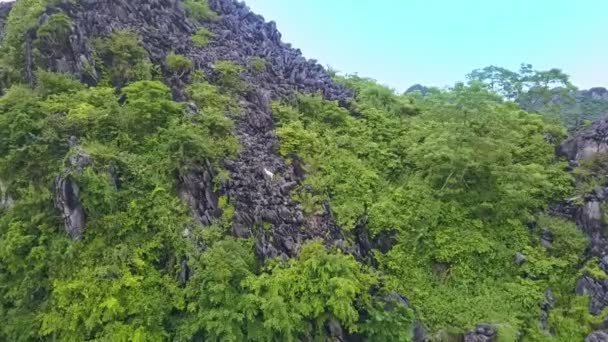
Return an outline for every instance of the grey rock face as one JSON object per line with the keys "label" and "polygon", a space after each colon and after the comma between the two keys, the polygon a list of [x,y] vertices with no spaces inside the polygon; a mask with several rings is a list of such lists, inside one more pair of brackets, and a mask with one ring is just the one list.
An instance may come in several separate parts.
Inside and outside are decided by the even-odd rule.
{"label": "grey rock face", "polygon": [[14,203],[13,199],[7,192],[6,186],[4,184],[0,179],[0,209],[7,209],[12,207]]}
{"label": "grey rock face", "polygon": [[[605,225],[603,221],[604,214],[601,205],[607,201],[608,192],[606,188],[600,186],[584,198],[584,203],[581,208],[570,203],[561,204],[558,213],[575,219],[579,227],[589,236],[591,243],[591,255],[601,258],[608,253],[608,240],[604,234]],[[557,152],[568,159],[572,165],[577,165],[579,161],[591,158],[599,153],[604,153],[608,152],[608,119],[603,119],[594,123],[589,128],[579,132],[563,143],[559,148]]]}
{"label": "grey rock face", "polygon": [[0,2],[0,40],[3,38],[4,30],[5,23],[7,18],[14,3],[15,2]]}
{"label": "grey rock face", "polygon": [[85,224],[85,213],[79,198],[79,189],[77,185],[69,175],[64,177],[57,177],[55,180],[55,207],[61,211],[66,231],[73,240],[79,240],[82,238],[82,234]]}
{"label": "grey rock face", "polygon": [[81,203],[79,196],[79,188],[70,174],[80,174],[84,169],[92,164],[92,160],[90,156],[83,152],[79,151],[68,158],[68,162],[66,174],[60,175],[55,178],[54,191],[54,200],[55,206],[62,214],[66,232],[72,239],[77,240],[82,239],[82,234],[86,221],[85,210]]}
{"label": "grey rock face", "polygon": [[553,292],[550,288],[545,293],[545,300],[541,305],[541,309],[540,322],[539,322],[541,330],[545,331],[549,331],[549,318],[550,310],[554,308],[555,304],[555,300]]}
{"label": "grey rock face", "polygon": [[326,324],[326,329],[331,337],[333,341],[345,341],[348,339],[345,335],[341,325],[340,322],[334,319],[330,319]]}
{"label": "grey rock face", "polygon": [[94,36],[107,35],[117,29],[132,29],[141,34],[143,44],[154,63],[163,65],[166,56],[172,51],[186,55],[194,61],[195,66],[213,74],[213,62],[220,60],[230,60],[238,64],[247,65],[250,58],[255,56],[265,58],[268,63],[268,70],[260,75],[255,75],[247,72],[243,75],[246,80],[255,80],[256,86],[268,90],[271,98],[275,99],[292,94],[294,90],[306,92],[320,92],[330,99],[346,102],[350,93],[334,83],[325,69],[315,61],[304,58],[300,50],[294,49],[281,41],[281,35],[273,22],[266,23],[262,17],[251,12],[245,4],[232,0],[210,0],[209,5],[222,17],[218,22],[204,23],[217,37],[205,48],[197,48],[192,44],[191,37],[198,27],[187,19],[179,1],[175,0],[142,0],[135,2],[124,0],[101,0],[92,2],[83,1],[76,4],[62,3],[48,9],[40,22],[44,22],[49,15],[58,12],[64,12],[72,18],[74,23],[69,46],[61,51],[55,51],[53,60],[48,61],[48,68],[54,71],[70,72],[86,81],[92,81],[86,76],[90,67],[95,65],[88,39]]}
{"label": "grey rock face", "polygon": [[425,342],[429,341],[427,334],[427,330],[423,323],[419,321],[414,322],[413,341],[416,342]]}
{"label": "grey rock face", "polygon": [[608,304],[608,280],[598,280],[593,278],[589,276],[584,276],[577,282],[575,292],[579,295],[585,295],[589,296],[591,300],[589,310],[591,314],[596,315],[600,313]]}
{"label": "grey rock face", "polygon": [[515,254],[515,261],[516,265],[520,266],[520,265],[524,264],[527,260],[527,259],[525,255],[519,252]]}
{"label": "grey rock face", "polygon": [[198,172],[192,171],[185,175],[179,175],[178,178],[179,195],[181,199],[189,205],[193,216],[196,220],[204,225],[210,225],[214,219],[219,218],[222,213],[218,205],[218,193],[213,190],[213,174],[211,168],[208,167],[203,170]]}
{"label": "grey rock face", "polygon": [[[586,195],[581,206],[574,205],[572,201],[560,204],[556,213],[562,216],[575,219],[578,227],[589,236],[590,242],[589,256],[600,258],[600,266],[605,272],[608,268],[608,240],[604,233],[605,229],[604,216],[602,205],[608,201],[606,187],[599,186],[591,193]],[[585,160],[593,157],[599,153],[608,153],[608,119],[601,119],[593,124],[588,128],[577,133],[561,145],[557,152],[568,159],[571,166],[577,166],[581,160]],[[590,296],[589,312],[594,315],[599,314],[608,304],[608,279],[595,279],[588,274],[578,280],[575,290],[576,294]],[[583,91],[583,95],[597,100],[601,100],[608,95],[606,90],[602,88],[595,88],[588,91]],[[585,341],[608,341],[608,334],[606,330],[598,330],[587,337]]]}
{"label": "grey rock face", "polygon": [[589,97],[594,100],[608,101],[608,91],[606,88],[600,87],[595,87],[588,90],[586,90],[579,92],[581,96]]}
{"label": "grey rock face", "polygon": [[464,336],[463,342],[493,342],[497,340],[497,332],[495,328],[491,326],[486,324],[482,324],[477,326],[475,330],[467,333]]}
{"label": "grey rock face", "polygon": [[600,330],[592,333],[588,336],[586,337],[585,342],[608,342],[608,330]]}
{"label": "grey rock face", "polygon": [[540,236],[540,241],[542,246],[547,249],[551,249],[554,238],[553,233],[548,229],[542,229]]}
{"label": "grey rock face", "polygon": [[577,161],[591,158],[595,154],[608,151],[608,119],[601,119],[593,124],[592,126],[578,133],[562,144],[558,150],[558,154],[566,157],[570,160]]}

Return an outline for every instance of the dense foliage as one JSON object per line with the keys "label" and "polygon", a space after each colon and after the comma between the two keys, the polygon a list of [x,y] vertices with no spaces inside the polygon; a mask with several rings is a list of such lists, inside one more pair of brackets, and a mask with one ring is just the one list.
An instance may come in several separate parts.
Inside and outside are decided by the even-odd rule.
{"label": "dense foliage", "polygon": [[[97,87],[88,87],[66,75],[44,71],[44,59],[37,60],[36,86],[22,85],[23,75],[6,76],[6,93],[0,99],[0,172],[2,203],[0,214],[0,339],[14,341],[54,340],[61,341],[188,341],[295,340],[326,337],[328,325],[343,326],[344,332],[381,340],[405,339],[410,335],[411,311],[400,304],[384,313],[387,290],[381,285],[380,274],[347,255],[314,242],[303,247],[299,257],[288,262],[272,261],[262,265],[255,255],[252,241],[228,238],[233,212],[224,197],[220,201],[225,214],[209,228],[194,222],[185,204],[178,197],[177,175],[210,166],[222,174],[221,161],[235,156],[239,149],[231,117],[239,117],[238,94],[249,87],[240,77],[245,67],[223,60],[213,66],[218,86],[210,84],[197,72],[185,92],[199,110],[173,101],[170,89],[158,79],[160,70],[152,64],[135,31],[119,31],[93,40]],[[56,178],[69,176],[79,187],[79,199],[86,211],[86,226],[82,240],[70,240],[53,202]],[[61,46],[71,22],[65,15],[56,14],[36,29],[39,47]],[[14,50],[15,59],[2,60],[3,70],[11,70],[22,48],[17,38],[34,26],[12,24],[26,9],[27,1],[21,1],[11,15],[8,33],[2,47]],[[184,56],[170,52],[165,61],[169,71],[179,78],[192,70],[192,62]],[[204,1],[192,1],[185,4],[191,14],[206,20],[215,18]],[[250,68],[262,73],[266,61],[254,59]],[[182,275],[186,259],[192,276],[186,283]],[[402,328],[396,331],[381,329],[384,324]],[[42,8],[32,7],[34,19]],[[200,36],[212,37],[201,29]]]}
{"label": "dense foliage", "polygon": [[597,98],[578,91],[570,81],[569,76],[559,69],[552,69],[543,71],[535,70],[528,64],[522,64],[520,70],[516,72],[500,67],[490,66],[472,71],[467,77],[472,82],[481,82],[490,90],[502,96],[506,99],[516,102],[524,109],[541,113],[546,116],[557,119],[570,128],[579,128],[588,122],[595,120],[608,113],[608,103],[606,99]]}
{"label": "dense foliage", "polygon": [[[217,174],[216,187],[229,176],[222,163],[238,155],[240,148],[233,120],[241,118],[241,106],[255,85],[247,82],[242,74],[260,75],[273,70],[268,60],[254,55],[244,65],[218,60],[203,74],[188,56],[168,52],[163,67],[153,64],[136,31],[118,30],[90,41],[95,64],[88,68],[89,86],[67,75],[47,71],[48,54],[66,46],[73,23],[67,15],[57,13],[38,20],[49,0],[19,0],[11,10],[0,51],[0,341],[329,341],[334,334],[365,341],[410,341],[415,321],[425,326],[434,341],[456,339],[482,322],[496,326],[501,341],[576,341],[600,324],[605,315],[590,316],[586,297],[573,296],[574,283],[583,271],[605,278],[605,273],[583,260],[587,239],[572,223],[543,213],[547,205],[576,191],[563,163],[554,157],[554,148],[565,135],[565,129],[545,116],[521,110],[524,99],[543,98],[543,109],[550,103],[548,87],[559,81],[570,90],[568,78],[557,70],[536,73],[526,66],[520,74],[494,68],[473,72],[470,85],[401,96],[369,79],[352,76],[335,78],[355,94],[346,107],[310,93],[272,105],[281,156],[289,163],[301,163],[307,176],[291,194],[309,215],[321,212],[328,206],[348,241],[341,246],[352,247],[365,231],[375,249],[367,256],[309,240],[292,259],[261,260],[255,252],[255,239],[238,239],[230,236],[235,211],[226,195],[218,199],[223,214],[207,227],[196,222],[180,195],[180,176],[210,168]],[[55,203],[57,179],[71,179],[77,186],[87,222],[81,239],[70,239]],[[584,182],[576,190],[585,194],[599,182],[596,170],[605,168],[606,159],[593,159],[574,171]],[[220,19],[204,0],[183,0],[182,4],[189,17],[200,24]],[[36,38],[32,43],[36,68],[29,79],[24,65],[24,36],[30,31]],[[188,103],[176,102],[169,86],[162,82],[163,71],[182,83]],[[548,289],[557,300],[548,319],[548,332],[538,325]],[[191,39],[201,49],[217,37],[201,25]],[[540,240],[547,231],[554,237],[550,246]]]}
{"label": "dense foliage", "polygon": [[[376,252],[379,268],[389,277],[388,283],[410,299],[418,315],[442,341],[452,333],[472,328],[481,321],[498,326],[501,339],[512,341],[521,335],[532,341],[551,339],[538,329],[538,320],[545,291],[550,288],[559,299],[559,309],[550,317],[552,340],[569,341],[582,339],[597,319],[586,313],[586,299],[573,296],[572,292],[587,241],[572,223],[537,214],[551,199],[561,198],[571,191],[571,179],[564,171],[564,165],[553,157],[554,143],[563,137],[563,129],[545,120],[542,116],[524,112],[515,103],[505,102],[476,83],[471,86],[458,85],[448,91],[432,90],[425,96],[395,96],[391,91],[365,79],[350,76],[341,81],[356,91],[358,97],[352,104],[356,117],[336,104],[314,96],[300,97],[295,108],[277,103],[274,107],[282,143],[281,153],[288,157],[296,154],[305,160],[309,175],[304,185],[293,194],[309,210],[314,211],[326,199],[330,200],[339,223],[343,229],[352,230],[364,219],[370,232],[378,236],[395,235],[396,245],[386,254]],[[540,246],[541,229],[549,229],[562,244],[549,249]],[[524,254],[527,261],[519,267],[515,262],[516,253]]]}

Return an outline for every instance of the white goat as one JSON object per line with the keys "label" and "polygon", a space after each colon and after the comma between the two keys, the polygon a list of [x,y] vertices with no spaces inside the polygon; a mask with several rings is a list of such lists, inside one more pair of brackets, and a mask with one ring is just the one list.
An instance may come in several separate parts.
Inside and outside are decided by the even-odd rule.
{"label": "white goat", "polygon": [[269,169],[264,168],[264,173],[272,180],[274,176],[274,174],[268,170]]}

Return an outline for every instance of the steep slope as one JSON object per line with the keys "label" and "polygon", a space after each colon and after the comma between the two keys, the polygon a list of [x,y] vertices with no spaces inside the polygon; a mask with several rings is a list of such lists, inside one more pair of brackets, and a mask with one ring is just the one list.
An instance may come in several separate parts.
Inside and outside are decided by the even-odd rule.
{"label": "steep slope", "polygon": [[[41,25],[52,15],[58,13],[68,14],[73,23],[68,46],[63,46],[59,52],[51,45],[47,51],[41,48],[41,54],[50,57],[45,59],[45,66],[49,71],[70,73],[89,84],[95,84],[99,76],[95,71],[95,60],[90,42],[92,37],[109,35],[113,30],[130,29],[138,32],[153,64],[164,65],[165,81],[171,85],[175,100],[185,100],[185,87],[189,80],[189,74],[178,78],[166,69],[165,60],[170,51],[187,56],[197,68],[213,74],[213,64],[219,60],[227,60],[246,66],[252,57],[264,58],[268,63],[268,69],[257,76],[250,72],[243,73],[244,80],[255,84],[255,88],[246,92],[241,100],[243,113],[239,118],[236,131],[243,149],[237,160],[232,161],[226,166],[231,173],[230,182],[223,188],[236,210],[234,234],[241,237],[251,237],[253,227],[260,227],[265,223],[273,225],[274,229],[270,232],[258,229],[259,250],[264,256],[273,257],[283,254],[293,255],[304,240],[322,236],[334,242],[343,238],[327,213],[319,217],[306,217],[286,193],[299,181],[293,170],[277,154],[277,141],[273,134],[273,123],[269,105],[270,101],[291,96],[297,91],[313,93],[319,91],[329,99],[345,102],[349,92],[335,85],[325,70],[313,61],[308,61],[296,50],[281,42],[281,36],[273,23],[266,23],[263,18],[252,13],[244,4],[233,1],[211,1],[209,6],[220,15],[221,20],[206,25],[216,38],[204,49],[193,45],[191,38],[196,31],[196,25],[191,23],[177,1],[156,0],[139,2],[115,1],[82,2],[75,4],[61,3],[46,10],[41,17]],[[217,196],[210,193],[213,171],[200,170],[180,177],[185,188],[182,192],[197,214],[202,223],[208,224],[217,207]],[[34,57],[30,56],[35,37],[30,34],[26,40],[26,77],[33,84]],[[269,180],[264,173],[264,169],[282,176]]]}
{"label": "steep slope", "polygon": [[326,70],[283,41],[276,27],[235,0],[102,0],[94,1],[20,0],[12,5],[0,5],[0,26],[4,24],[0,63],[0,315],[0,339],[23,341],[139,340],[150,341],[495,341],[570,341],[601,337],[606,303],[603,204],[607,194],[599,179],[604,163],[586,165],[582,160],[605,150],[605,123],[599,123],[560,146],[577,178],[579,198],[563,201],[575,192],[564,162],[553,155],[566,130],[474,84],[443,90],[415,87],[405,96],[358,76],[331,78]]}
{"label": "steep slope", "polygon": [[[80,1],[76,2],[21,0],[10,8],[3,42],[1,124],[4,136],[2,144],[2,226],[3,264],[0,275],[4,283],[1,315],[7,323],[0,332],[1,338],[29,340],[38,338],[83,340],[92,338],[161,340],[171,336],[180,339],[243,339],[238,336],[259,340],[329,336],[339,339],[368,329],[370,335],[408,336],[407,325],[401,332],[374,331],[364,327],[368,315],[386,304],[395,306],[390,317],[404,321],[410,314],[399,295],[386,296],[375,275],[346,255],[328,251],[314,240],[357,254],[358,245],[350,243],[336,223],[328,202],[323,210],[305,214],[289,192],[303,181],[303,166],[279,156],[270,101],[294,99],[297,93],[316,93],[345,105],[352,92],[336,84],[321,66],[302,57],[301,52],[282,42],[275,25],[252,13],[244,4],[231,0],[193,2],[213,18],[188,18],[184,9],[188,4],[173,0],[128,1]],[[273,296],[284,291],[297,291],[280,301],[302,301],[293,317],[273,310]],[[232,268],[231,283],[242,290],[229,295],[226,288],[216,293],[239,307],[230,308],[224,300],[207,299],[215,281],[220,287]],[[35,249],[57,256],[43,259],[35,269],[25,270],[15,257],[28,258]],[[35,225],[21,225],[28,201],[41,201]],[[127,314],[122,308],[99,321],[81,324],[107,305],[129,307]],[[27,247],[17,250],[10,232],[17,223],[16,235],[30,237]],[[202,28],[210,43],[196,45],[192,40]],[[279,256],[285,263],[261,268],[257,264]],[[310,282],[312,287],[288,290],[281,277],[287,278],[287,285]],[[206,229],[183,216],[182,203],[189,204],[191,216]],[[29,115],[28,125],[14,132],[12,124]],[[157,319],[151,318],[142,298],[150,298]],[[39,290],[20,285],[28,279],[38,279]],[[267,306],[269,323],[261,325],[261,310]],[[242,262],[210,270],[214,263]],[[87,293],[88,304],[71,296]],[[245,310],[252,325],[244,324],[241,310]],[[74,253],[80,256],[68,265],[65,259]],[[250,240],[254,242],[257,259],[249,251]],[[227,313],[232,320],[221,318],[214,310]],[[181,303],[189,296],[188,315]],[[74,313],[67,325],[58,320]],[[62,219],[64,228],[60,235],[55,229]],[[28,184],[37,189],[39,193],[27,193]],[[87,314],[75,314],[83,304]],[[41,148],[35,157],[27,154]],[[183,63],[176,67],[170,58]],[[2,7],[4,16],[11,5]],[[70,75],[87,87],[65,76]]]}
{"label": "steep slope", "polygon": [[[577,196],[554,208],[555,212],[576,221],[581,230],[589,236],[590,245],[586,256],[593,267],[599,271],[595,272],[585,271],[576,284],[576,294],[590,296],[589,311],[594,315],[603,316],[603,311],[608,305],[608,283],[605,276],[608,271],[608,238],[606,234],[606,204],[608,200],[607,192],[606,174],[607,169],[606,160],[608,153],[608,122],[604,118],[592,124],[589,128],[579,131],[560,146],[559,153],[567,158],[574,169],[574,174],[577,179]],[[586,341],[605,341],[608,335],[608,330],[600,330],[591,334]],[[605,319],[600,328],[604,329],[608,327]]]}

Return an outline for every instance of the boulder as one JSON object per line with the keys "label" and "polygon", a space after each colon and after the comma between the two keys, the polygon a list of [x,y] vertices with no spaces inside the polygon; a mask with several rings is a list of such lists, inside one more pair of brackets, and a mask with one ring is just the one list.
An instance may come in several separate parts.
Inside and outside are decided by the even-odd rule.
{"label": "boulder", "polygon": [[490,325],[486,324],[479,324],[474,330],[469,332],[464,335],[463,342],[492,342],[497,341],[497,332],[495,328]]}

